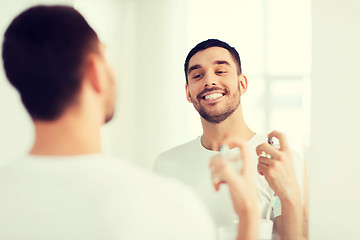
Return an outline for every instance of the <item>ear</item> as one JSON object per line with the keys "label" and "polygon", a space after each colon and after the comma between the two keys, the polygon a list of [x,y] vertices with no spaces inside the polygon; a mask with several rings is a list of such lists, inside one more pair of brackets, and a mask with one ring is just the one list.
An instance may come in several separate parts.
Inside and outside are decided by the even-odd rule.
{"label": "ear", "polygon": [[243,95],[246,91],[248,86],[247,77],[245,75],[241,74],[239,75],[240,91],[241,95]]}
{"label": "ear", "polygon": [[185,84],[186,96],[189,103],[192,103],[189,90],[188,85],[187,83]]}
{"label": "ear", "polygon": [[99,93],[103,91],[104,91],[105,85],[104,80],[101,75],[101,62],[99,56],[93,53],[91,53],[86,57],[86,62],[84,68],[84,79],[92,88],[95,92]]}

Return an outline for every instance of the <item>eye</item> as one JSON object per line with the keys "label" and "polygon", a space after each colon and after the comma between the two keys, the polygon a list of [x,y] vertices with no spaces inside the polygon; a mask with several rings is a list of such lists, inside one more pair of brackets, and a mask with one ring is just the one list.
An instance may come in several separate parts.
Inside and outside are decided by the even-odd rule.
{"label": "eye", "polygon": [[222,74],[226,73],[226,71],[216,71],[216,74]]}
{"label": "eye", "polygon": [[200,74],[193,76],[193,79],[201,78],[203,75],[204,74]]}

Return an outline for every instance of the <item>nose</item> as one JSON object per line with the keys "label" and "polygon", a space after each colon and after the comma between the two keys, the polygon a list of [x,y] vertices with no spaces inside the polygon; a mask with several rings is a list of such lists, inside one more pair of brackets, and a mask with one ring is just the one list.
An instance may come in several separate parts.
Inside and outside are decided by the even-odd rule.
{"label": "nose", "polygon": [[209,74],[207,74],[207,75],[204,79],[204,86],[207,87],[214,86],[216,85],[214,79],[214,77],[213,76],[209,76]]}
{"label": "nose", "polygon": [[205,87],[214,86],[216,84],[214,82],[210,84],[206,83],[205,82]]}

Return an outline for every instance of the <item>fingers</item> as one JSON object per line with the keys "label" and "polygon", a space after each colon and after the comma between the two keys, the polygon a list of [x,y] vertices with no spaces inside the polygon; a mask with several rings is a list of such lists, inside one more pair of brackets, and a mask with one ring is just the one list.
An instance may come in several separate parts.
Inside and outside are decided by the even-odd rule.
{"label": "fingers", "polygon": [[220,180],[222,181],[213,182],[213,185],[216,191],[219,191],[220,187],[221,184],[225,184],[227,182],[225,181]]}
{"label": "fingers", "polygon": [[243,171],[247,171],[247,169],[251,167],[251,155],[246,142],[242,140],[238,139],[233,139],[229,140],[225,140],[225,142],[230,148],[230,149],[238,147],[240,150],[240,155],[243,162],[242,172]]}
{"label": "fingers", "polygon": [[273,161],[274,160],[266,157],[259,157],[258,161],[260,162],[258,163],[261,163],[267,166],[268,166],[272,165]]}
{"label": "fingers", "polygon": [[268,172],[270,168],[273,168],[276,162],[272,159],[265,157],[259,157],[258,161],[258,165],[257,168],[260,175],[267,175]]}
{"label": "fingers", "polygon": [[257,169],[260,174],[266,177],[267,177],[267,182],[269,179],[275,178],[273,177],[278,176],[279,170],[279,168],[281,163],[268,158],[262,157],[261,157],[257,166]]}
{"label": "fingers", "polygon": [[278,131],[274,131],[269,134],[268,133],[268,137],[277,137],[275,138],[279,139],[280,145],[280,149],[278,150],[283,151],[287,151],[289,148],[286,136],[282,133]]}
{"label": "fingers", "polygon": [[268,165],[261,163],[260,162],[257,166],[257,170],[259,174],[263,176],[268,170]]}
{"label": "fingers", "polygon": [[211,160],[209,164],[209,167],[211,171],[211,176],[213,185],[216,191],[218,191],[220,187],[221,183],[222,184],[227,182],[223,179],[225,178],[229,175],[231,170],[226,161],[219,155],[215,155]]}
{"label": "fingers", "polygon": [[275,148],[269,144],[267,143],[263,143],[256,148],[256,152],[259,157],[264,151],[267,154],[272,155],[270,156],[274,159],[279,159],[280,155],[279,151]]}
{"label": "fingers", "polygon": [[217,192],[219,189],[219,185],[220,187],[221,180],[219,176],[215,176],[214,170],[212,168],[211,171],[211,177],[213,186]]}
{"label": "fingers", "polygon": [[214,155],[211,159],[209,164],[209,168],[213,171],[211,172],[217,172],[225,167],[226,167],[226,161],[219,155]]}
{"label": "fingers", "polygon": [[[253,165],[251,161],[251,155],[246,142],[238,139],[224,140],[224,144],[228,145],[230,149],[238,147],[240,151],[240,156],[242,160],[242,168],[240,172],[235,171],[229,164],[226,160],[222,158],[220,154],[215,155],[211,160],[209,164],[209,168],[211,169],[212,178],[212,182],[214,187],[217,192],[221,184],[226,182],[230,186],[238,183],[240,175],[244,175],[253,176],[254,172]],[[214,148],[215,150],[215,145]]]}

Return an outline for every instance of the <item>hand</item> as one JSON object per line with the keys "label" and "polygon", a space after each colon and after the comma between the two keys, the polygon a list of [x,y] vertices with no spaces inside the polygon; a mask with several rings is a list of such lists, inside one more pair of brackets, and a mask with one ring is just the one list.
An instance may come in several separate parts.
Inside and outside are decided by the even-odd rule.
{"label": "hand", "polygon": [[[270,186],[281,200],[287,200],[293,197],[300,197],[300,188],[298,183],[296,179],[294,161],[285,135],[277,131],[274,131],[267,136],[269,137],[275,137],[279,139],[280,144],[280,148],[278,149],[267,143],[259,145],[256,149],[257,155],[259,156],[258,161],[258,172],[264,176]],[[264,156],[263,152],[266,152],[266,157]]]}
{"label": "hand", "polygon": [[[240,215],[251,212],[257,217],[258,205],[258,201],[256,192],[255,177],[253,166],[251,160],[251,156],[245,142],[238,140],[234,140],[232,141],[225,141],[228,146],[232,148],[238,147],[240,149],[241,157],[241,161],[243,161],[243,165],[241,171],[237,172],[228,164],[226,160],[221,157],[220,154],[215,155],[211,160],[209,166],[212,171],[212,176],[214,188],[218,191],[220,184],[224,183],[228,184],[230,193],[234,206],[236,213]],[[217,181],[220,177],[221,181]]]}

